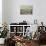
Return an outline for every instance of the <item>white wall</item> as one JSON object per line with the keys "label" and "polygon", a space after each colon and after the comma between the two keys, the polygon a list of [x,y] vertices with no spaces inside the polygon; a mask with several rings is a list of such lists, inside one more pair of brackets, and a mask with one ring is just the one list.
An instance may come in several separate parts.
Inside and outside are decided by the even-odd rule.
{"label": "white wall", "polygon": [[0,27],[2,27],[2,0],[0,0]]}
{"label": "white wall", "polygon": [[[46,26],[46,0],[4,0],[5,3],[4,3],[4,16],[3,17],[4,19],[3,20],[5,20],[7,23],[12,23],[12,22],[21,22],[21,21],[26,20],[30,24],[34,22],[34,19],[37,19],[39,25],[42,20]],[[33,14],[32,15],[25,15],[24,17],[23,15],[20,15],[20,7],[21,5],[32,5],[33,6]],[[4,17],[4,16],[6,16]],[[6,17],[6,18],[5,18]]]}
{"label": "white wall", "polygon": [[[34,14],[31,15],[25,15],[24,17],[23,15],[20,15],[20,7],[21,5],[32,5],[34,7],[35,4],[34,4],[34,1],[33,0],[18,0],[16,1],[16,0],[12,0],[11,2],[12,2],[12,6],[11,7],[12,7],[12,13],[11,16],[10,16],[9,18],[11,20],[11,22],[22,22],[24,20],[28,21],[30,24],[35,18]],[[10,17],[11,17],[11,18]],[[9,22],[10,22],[10,21]]]}
{"label": "white wall", "polygon": [[7,4],[6,0],[2,0],[2,23],[7,22],[8,24],[8,18],[7,15],[8,17],[7,12]]}

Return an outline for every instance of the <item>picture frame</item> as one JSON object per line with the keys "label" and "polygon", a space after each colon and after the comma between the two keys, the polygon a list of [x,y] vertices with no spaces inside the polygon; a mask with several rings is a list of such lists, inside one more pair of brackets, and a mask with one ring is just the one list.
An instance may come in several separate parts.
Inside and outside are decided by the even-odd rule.
{"label": "picture frame", "polygon": [[31,15],[33,12],[33,6],[29,5],[22,5],[20,8],[20,14],[23,15]]}

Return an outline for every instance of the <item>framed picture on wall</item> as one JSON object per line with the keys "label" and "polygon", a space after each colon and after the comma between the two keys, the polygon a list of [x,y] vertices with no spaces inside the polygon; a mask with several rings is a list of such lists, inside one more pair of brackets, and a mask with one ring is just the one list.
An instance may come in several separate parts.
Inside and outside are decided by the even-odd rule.
{"label": "framed picture on wall", "polygon": [[33,12],[33,7],[30,5],[24,5],[20,6],[20,14],[23,15],[31,15]]}

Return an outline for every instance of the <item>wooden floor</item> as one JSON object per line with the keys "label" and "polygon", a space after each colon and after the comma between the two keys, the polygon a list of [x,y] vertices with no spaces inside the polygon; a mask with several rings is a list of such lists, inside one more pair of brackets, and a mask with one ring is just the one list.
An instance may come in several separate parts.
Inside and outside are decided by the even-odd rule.
{"label": "wooden floor", "polygon": [[0,46],[4,46],[4,44],[1,44]]}
{"label": "wooden floor", "polygon": [[46,45],[39,45],[42,46],[46,46]]}
{"label": "wooden floor", "polygon": [[[32,46],[40,46],[37,44],[35,43],[34,45],[34,42]],[[41,46],[46,46],[46,45],[39,45]],[[0,45],[0,46],[4,46],[5,45]]]}

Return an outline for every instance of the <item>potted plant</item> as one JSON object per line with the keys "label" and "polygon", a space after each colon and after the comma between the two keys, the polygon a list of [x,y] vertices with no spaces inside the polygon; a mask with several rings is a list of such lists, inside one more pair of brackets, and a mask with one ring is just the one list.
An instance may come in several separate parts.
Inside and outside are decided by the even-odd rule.
{"label": "potted plant", "polygon": [[7,36],[8,31],[6,22],[4,25],[3,23],[3,31],[0,31],[0,44],[4,44],[4,41]]}

